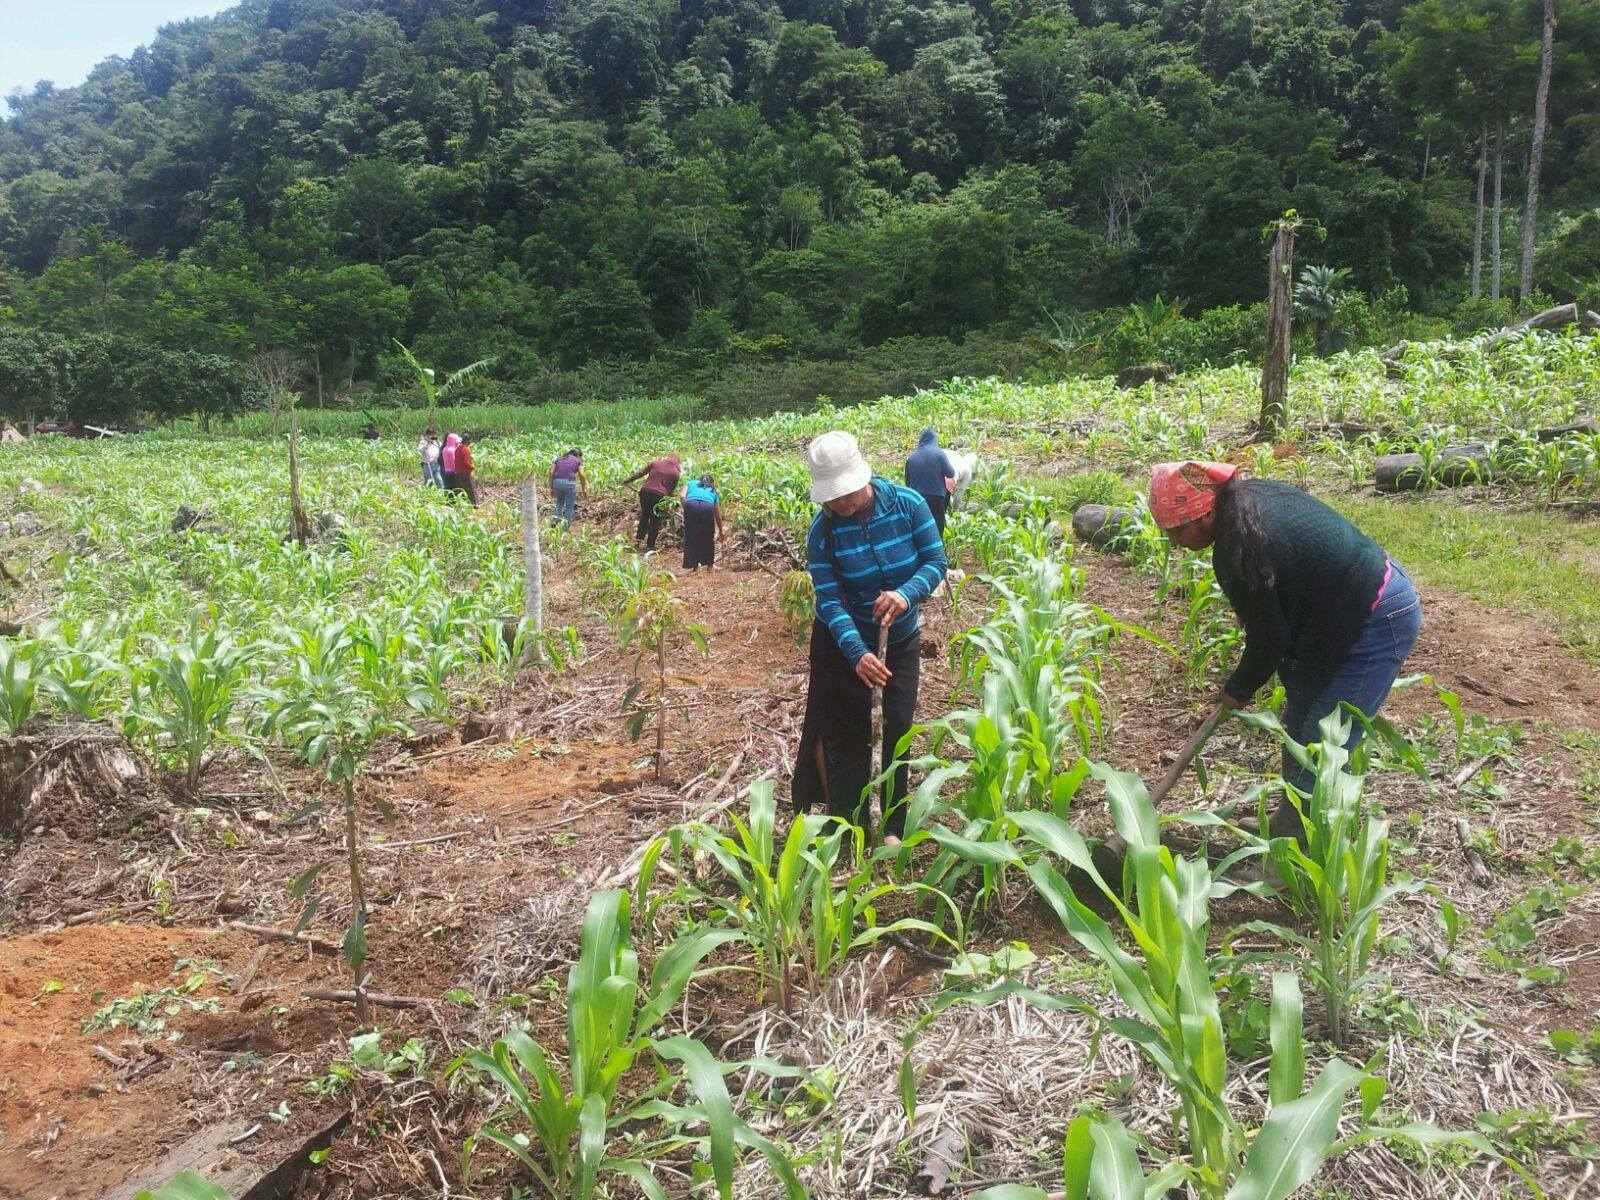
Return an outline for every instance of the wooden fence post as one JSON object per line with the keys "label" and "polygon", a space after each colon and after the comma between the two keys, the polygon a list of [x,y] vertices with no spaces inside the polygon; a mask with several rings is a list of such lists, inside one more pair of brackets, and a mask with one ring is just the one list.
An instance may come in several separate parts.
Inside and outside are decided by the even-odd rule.
{"label": "wooden fence post", "polygon": [[525,579],[523,617],[530,625],[533,636],[525,657],[535,663],[542,659],[543,608],[542,603],[542,559],[536,476],[530,475],[521,484],[521,514]]}

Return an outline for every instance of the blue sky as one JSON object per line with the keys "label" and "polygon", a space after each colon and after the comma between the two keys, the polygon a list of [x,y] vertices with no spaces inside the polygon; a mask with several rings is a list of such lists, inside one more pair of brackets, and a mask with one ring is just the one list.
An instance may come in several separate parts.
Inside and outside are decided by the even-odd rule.
{"label": "blue sky", "polygon": [[162,24],[197,16],[210,15],[233,6],[239,0],[0,0],[0,99],[19,87],[30,92],[37,79],[48,79],[63,88],[82,82],[94,65],[112,54],[127,56],[138,46],[148,43]]}

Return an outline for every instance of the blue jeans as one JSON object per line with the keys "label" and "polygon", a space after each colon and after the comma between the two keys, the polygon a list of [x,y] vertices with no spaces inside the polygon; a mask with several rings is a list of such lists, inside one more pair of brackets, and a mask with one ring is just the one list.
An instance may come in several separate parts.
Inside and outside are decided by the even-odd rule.
{"label": "blue jeans", "polygon": [[424,462],[421,467],[424,486],[444,487],[444,483],[441,465],[437,462],[431,463]]}
{"label": "blue jeans", "polygon": [[[1408,576],[1396,562],[1388,585],[1346,658],[1330,674],[1306,670],[1288,661],[1281,664],[1278,673],[1287,697],[1281,720],[1288,734],[1303,745],[1317,742],[1319,722],[1346,701],[1371,719],[1378,714],[1419,635],[1422,624],[1421,602]],[[1285,753],[1283,779],[1309,795],[1315,782],[1312,775]],[[1346,746],[1351,749],[1360,742],[1366,730],[1356,722]]]}
{"label": "blue jeans", "polygon": [[558,479],[551,481],[555,507],[555,520],[569,526],[575,517],[575,508],[578,491],[577,479]]}

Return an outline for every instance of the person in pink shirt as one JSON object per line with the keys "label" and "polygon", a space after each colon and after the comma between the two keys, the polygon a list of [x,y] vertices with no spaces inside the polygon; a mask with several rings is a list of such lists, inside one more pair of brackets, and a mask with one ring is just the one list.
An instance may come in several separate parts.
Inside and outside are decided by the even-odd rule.
{"label": "person in pink shirt", "polygon": [[461,440],[457,433],[448,433],[440,453],[440,465],[442,472],[442,486],[448,491],[457,491],[456,470],[456,452]]}
{"label": "person in pink shirt", "polygon": [[654,551],[663,519],[657,511],[659,504],[675,492],[681,477],[680,458],[673,452],[660,459],[654,460],[624,480],[624,485],[644,478],[644,483],[639,492],[640,511],[635,536],[636,545],[642,542],[648,551]]}

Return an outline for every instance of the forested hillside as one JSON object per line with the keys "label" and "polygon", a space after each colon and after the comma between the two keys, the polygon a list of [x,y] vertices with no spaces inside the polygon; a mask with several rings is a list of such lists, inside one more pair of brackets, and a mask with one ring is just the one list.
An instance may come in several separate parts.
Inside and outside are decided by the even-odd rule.
{"label": "forested hillside", "polygon": [[[268,347],[304,357],[320,394],[360,381],[400,378],[394,338],[443,368],[493,356],[489,380],[536,399],[583,366],[625,380],[630,362],[689,373],[860,356],[886,362],[995,365],[1042,332],[1068,357],[1080,343],[1105,359],[1140,354],[1150,312],[1092,316],[1159,295],[1199,312],[1260,301],[1266,285],[1262,225],[1291,208],[1326,234],[1303,239],[1301,263],[1329,265],[1358,326],[1376,313],[1488,316],[1487,298],[1537,289],[1563,299],[1597,290],[1600,194],[1600,6],[1561,0],[1552,40],[1533,277],[1522,272],[1522,232],[1541,63],[1542,0],[921,0],[575,0],[251,0],[221,15],[169,27],[126,59],[107,59],[81,87],[13,95],[0,134],[0,320],[80,342],[14,352],[35,374],[0,390],[45,396],[83,362],[100,390],[137,402],[141,344],[240,362]],[[1238,310],[1196,323],[1189,358],[1241,352],[1258,322]]]}

